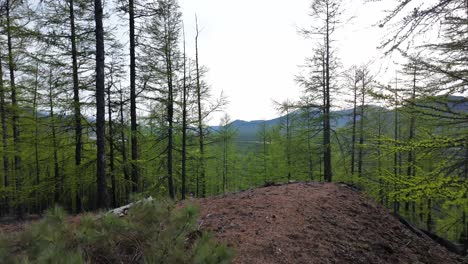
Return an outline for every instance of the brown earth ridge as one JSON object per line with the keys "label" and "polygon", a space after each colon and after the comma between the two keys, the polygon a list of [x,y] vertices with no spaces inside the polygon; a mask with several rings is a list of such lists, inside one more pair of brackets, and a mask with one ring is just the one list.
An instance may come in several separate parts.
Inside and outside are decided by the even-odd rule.
{"label": "brown earth ridge", "polygon": [[298,183],[285,185],[267,187],[195,201],[201,208],[200,228],[213,232],[218,241],[226,243],[236,251],[235,263],[257,264],[292,263],[432,263],[437,264],[468,263],[463,257],[450,252],[425,235],[417,234],[404,225],[386,209],[377,204],[360,192],[341,184]]}

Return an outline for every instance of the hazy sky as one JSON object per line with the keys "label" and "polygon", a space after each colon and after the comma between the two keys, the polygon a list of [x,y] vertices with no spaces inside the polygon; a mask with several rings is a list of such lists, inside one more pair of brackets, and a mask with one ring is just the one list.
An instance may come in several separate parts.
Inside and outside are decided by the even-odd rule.
{"label": "hazy sky", "polygon": [[[277,116],[272,100],[298,99],[302,89],[294,82],[294,76],[299,73],[299,65],[303,64],[305,58],[311,55],[314,44],[312,40],[305,39],[297,33],[297,29],[312,24],[313,20],[308,16],[311,0],[180,0],[188,40],[187,45],[193,46],[195,12],[198,16],[201,33],[199,42],[200,52],[200,63],[210,68],[207,80],[211,87],[214,95],[219,95],[223,90],[230,102],[225,111],[234,119],[250,120],[269,119]],[[342,19],[344,21],[354,16],[335,36],[335,45],[344,67],[362,63],[380,58],[381,54],[376,48],[382,39],[384,30],[373,26],[384,14],[385,5],[389,8],[394,1],[382,1],[363,4],[364,0],[344,0],[343,4],[346,11]],[[218,124],[219,115],[211,119],[210,124]]]}

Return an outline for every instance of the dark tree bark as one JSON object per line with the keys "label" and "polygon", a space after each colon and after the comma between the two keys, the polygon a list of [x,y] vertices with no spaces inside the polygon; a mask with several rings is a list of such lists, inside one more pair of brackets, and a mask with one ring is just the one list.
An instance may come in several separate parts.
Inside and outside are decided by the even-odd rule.
{"label": "dark tree bark", "polygon": [[308,172],[309,176],[309,180],[312,181],[314,180],[314,167],[313,158],[312,143],[312,139],[313,135],[312,134],[311,136],[313,127],[312,122],[311,110],[308,106],[307,111],[307,144],[308,160],[309,168]]}
{"label": "dark tree bark", "polygon": [[122,144],[121,147],[122,159],[123,167],[123,171],[125,182],[125,202],[128,202],[131,189],[128,183],[129,183],[130,179],[128,172],[128,168],[127,166],[128,162],[126,144],[126,140],[124,130],[125,126],[124,117],[124,106],[123,93],[122,89],[119,90],[120,96],[120,127],[121,125],[120,134]]}
{"label": "dark tree bark", "polygon": [[[39,189],[40,183],[40,174],[39,151],[39,138],[38,109],[37,105],[38,97],[38,89],[39,83],[38,84],[39,75],[39,64],[37,64],[35,71],[35,83],[33,99],[33,109],[34,131],[34,160],[35,166],[36,186],[35,195],[36,210],[39,215],[42,210],[41,205],[41,201]],[[0,74],[1,76],[1,71]]]}
{"label": "dark tree bark", "polygon": [[352,134],[351,153],[351,176],[354,176],[355,168],[355,152],[356,138],[357,118],[357,99],[358,95],[357,90],[358,92],[357,85],[357,73],[355,73],[354,88],[353,86],[354,90],[353,111],[353,117]]}
{"label": "dark tree bark", "polygon": [[[414,165],[415,159],[415,155],[413,150],[408,151],[408,162],[407,173],[407,177],[415,176],[416,171],[415,170],[415,163]],[[411,142],[415,137],[416,123],[416,118],[414,114],[415,113],[411,113],[410,121],[409,136],[408,140]],[[417,74],[416,69],[414,69],[413,76],[413,86],[411,99],[414,103],[416,99],[416,93],[417,85],[416,87],[417,78]]]}
{"label": "dark tree bark", "polygon": [[225,194],[225,193],[228,188],[228,177],[229,169],[228,164],[229,160],[228,149],[228,135],[225,135],[223,139],[223,194]]}
{"label": "dark tree bark", "polygon": [[18,218],[22,219],[24,216],[24,205],[21,199],[21,194],[23,182],[21,171],[21,158],[19,120],[18,110],[17,93],[17,89],[15,81],[15,73],[16,67],[13,56],[12,37],[12,30],[10,14],[11,8],[11,0],[6,0],[6,23],[8,50],[8,61],[10,73],[11,105],[12,103],[12,120],[13,138],[14,160],[14,173],[16,181],[16,213]]}
{"label": "dark tree bark", "polygon": [[[408,153],[407,162],[407,177],[409,178],[413,176],[415,176],[416,171],[415,170],[415,159],[414,150],[411,149]],[[410,122],[409,133],[408,142],[412,142],[415,136],[416,123],[416,119],[414,114],[412,111],[410,114]],[[415,103],[416,95],[417,71],[416,68],[414,68],[413,71],[413,85],[411,97],[411,104]],[[410,203],[409,202],[405,202],[405,211],[409,211],[410,207]],[[414,214],[415,209],[415,205],[413,201],[413,213]]]}
{"label": "dark tree bark", "polygon": [[[109,151],[109,164],[112,190],[111,205],[113,208],[117,207],[117,189],[115,175],[114,151],[114,134],[113,127],[112,112],[111,89],[112,83],[108,85],[107,89],[108,103],[107,108],[108,106],[108,129]],[[111,68],[111,75],[113,74]]]}
{"label": "dark tree bark", "polygon": [[60,201],[61,195],[61,190],[62,180],[60,174],[59,164],[58,159],[58,146],[56,132],[55,116],[54,109],[54,96],[53,92],[54,88],[52,77],[52,70],[50,70],[49,77],[49,99],[50,123],[52,135],[53,160],[54,168],[54,201],[57,205]]}
{"label": "dark tree bark", "polygon": [[69,0],[70,31],[70,37],[72,52],[72,64],[73,72],[72,70],[73,80],[73,101],[75,129],[75,174],[78,179],[78,183],[76,187],[76,211],[81,213],[82,209],[82,201],[81,197],[82,179],[80,172],[79,173],[80,169],[82,157],[82,132],[81,113],[80,94],[78,70],[78,61],[77,57],[78,55],[76,41],[75,17],[74,8],[74,0]]}
{"label": "dark tree bark", "polygon": [[362,75],[362,86],[361,97],[360,118],[360,130],[359,141],[358,162],[358,173],[359,177],[362,177],[363,167],[363,150],[364,138],[364,134],[365,104],[365,92],[366,86],[365,81],[366,83],[365,76],[365,72],[363,68]]}
{"label": "dark tree bark", "polygon": [[[7,190],[10,184],[9,163],[9,158],[7,153],[8,151],[8,132],[6,107],[5,96],[5,88],[3,80],[3,70],[2,59],[2,55],[0,52],[0,115],[2,130],[2,147],[3,169],[4,186]],[[10,209],[9,206],[9,195],[7,195],[5,199],[5,212],[8,213]]]}
{"label": "dark tree bark", "polygon": [[186,172],[187,150],[187,105],[188,89],[186,81],[187,81],[186,77],[186,51],[185,30],[183,33],[183,92],[182,97],[183,95],[182,110],[182,166],[182,171],[181,175],[182,181],[182,186],[181,190],[182,194],[182,200],[186,199]]}
{"label": "dark tree bark", "polygon": [[200,155],[199,160],[199,178],[197,181],[197,197],[206,197],[206,177],[205,173],[204,146],[204,141],[203,118],[202,113],[201,92],[202,94],[201,87],[199,61],[198,40],[199,36],[198,21],[196,18],[196,35],[195,39],[196,55],[196,86],[197,98],[198,118],[197,122],[198,126],[198,139]]}
{"label": "dark tree bark", "polygon": [[380,203],[385,206],[388,207],[388,200],[384,198],[384,195],[386,195],[386,193],[384,189],[384,185],[382,177],[381,179],[382,173],[382,156],[381,147],[382,143],[381,142],[381,138],[383,133],[382,120],[382,114],[380,108],[378,111],[378,134],[377,151],[377,155],[378,155],[377,159],[377,163],[378,169],[377,167],[379,182],[379,195]]}
{"label": "dark tree bark", "polygon": [[[394,93],[395,99],[394,97],[395,102],[394,119],[394,136],[395,146],[397,146],[397,142],[399,138],[399,128],[398,121],[399,123],[398,102],[398,88],[397,81],[398,81],[396,78],[396,83]],[[395,150],[394,157],[394,177],[397,178],[399,170],[398,169],[399,152]],[[395,197],[394,202],[394,213],[398,213],[399,211],[399,206],[400,208],[399,202],[398,202]],[[396,183],[395,185],[395,191],[397,188]]]}
{"label": "dark tree bark", "polygon": [[292,162],[291,151],[291,119],[290,114],[289,107],[287,104],[286,109],[286,150],[287,170],[287,174],[288,182],[291,181],[292,174],[291,173]]}
{"label": "dark tree bark", "polygon": [[135,21],[134,4],[134,0],[129,0],[129,20],[130,42],[130,108],[131,130],[131,161],[132,189],[133,192],[138,192],[139,182],[139,172],[137,162],[139,158],[138,147],[138,135],[136,107],[136,62],[135,47],[136,43],[135,38]]}
{"label": "dark tree bark", "polygon": [[325,96],[324,126],[324,177],[326,182],[332,182],[332,165],[331,161],[332,157],[331,148],[331,141],[330,110],[330,48],[330,22],[329,3],[327,0],[326,5],[326,31],[325,44],[326,52],[325,73],[326,77],[325,82],[326,87]]}
{"label": "dark tree bark", "polygon": [[173,150],[174,146],[173,137],[174,108],[174,94],[173,79],[172,58],[170,50],[170,46],[166,50],[168,51],[166,55],[166,60],[168,89],[167,108],[167,115],[168,127],[167,131],[168,135],[167,163],[168,181],[168,187],[169,195],[171,199],[175,199],[174,187],[173,182]]}
{"label": "dark tree bark", "polygon": [[104,44],[103,13],[102,0],[95,0],[94,4],[96,32],[96,126],[97,148],[97,208],[109,208],[109,199],[107,187],[106,170],[106,149],[105,126],[105,74],[104,70],[105,62],[105,57],[104,53],[105,49]]}

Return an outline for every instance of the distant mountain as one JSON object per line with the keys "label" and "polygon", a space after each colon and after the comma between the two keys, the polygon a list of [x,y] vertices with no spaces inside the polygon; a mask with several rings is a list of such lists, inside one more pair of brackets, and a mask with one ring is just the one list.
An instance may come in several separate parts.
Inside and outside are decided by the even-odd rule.
{"label": "distant mountain", "polygon": [[[237,131],[237,135],[236,142],[251,142],[258,141],[258,135],[257,135],[260,130],[262,125],[265,124],[269,127],[278,126],[287,116],[283,116],[268,120],[257,120],[253,121],[235,120],[231,124]],[[333,129],[341,128],[347,125],[352,119],[352,109],[345,109],[347,110],[332,111],[332,117],[331,124]],[[290,114],[293,119],[297,119],[302,113],[298,110]],[[220,126],[213,126],[210,128],[217,132],[220,128]]]}

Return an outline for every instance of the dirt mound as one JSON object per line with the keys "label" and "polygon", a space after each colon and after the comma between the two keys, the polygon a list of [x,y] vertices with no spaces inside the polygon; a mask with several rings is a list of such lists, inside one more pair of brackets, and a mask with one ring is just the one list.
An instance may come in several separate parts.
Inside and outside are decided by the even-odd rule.
{"label": "dirt mound", "polygon": [[451,253],[424,235],[419,236],[402,224],[385,209],[374,203],[362,194],[344,185],[330,184],[297,184],[268,187],[196,201],[201,207],[201,223],[202,228],[213,232],[218,240],[225,242],[237,250],[235,263],[392,263],[462,263],[464,258]]}

